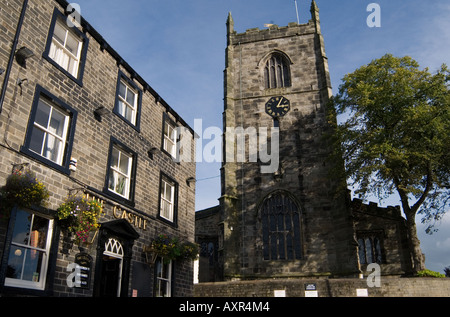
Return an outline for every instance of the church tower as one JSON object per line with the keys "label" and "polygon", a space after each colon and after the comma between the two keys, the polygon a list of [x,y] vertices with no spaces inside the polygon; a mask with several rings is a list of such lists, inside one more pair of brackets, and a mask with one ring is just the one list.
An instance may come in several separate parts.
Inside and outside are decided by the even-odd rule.
{"label": "church tower", "polygon": [[224,74],[224,158],[221,175],[219,263],[225,280],[322,275],[345,275],[357,272],[356,247],[346,193],[337,193],[338,180],[331,178],[329,156],[331,149],[326,137],[329,127],[327,123],[327,103],[332,94],[327,59],[320,27],[319,10],[314,0],[311,7],[311,20],[305,24],[290,23],[287,27],[270,26],[266,29],[250,29],[240,35],[235,31],[233,17],[229,14],[227,24],[226,68]]}

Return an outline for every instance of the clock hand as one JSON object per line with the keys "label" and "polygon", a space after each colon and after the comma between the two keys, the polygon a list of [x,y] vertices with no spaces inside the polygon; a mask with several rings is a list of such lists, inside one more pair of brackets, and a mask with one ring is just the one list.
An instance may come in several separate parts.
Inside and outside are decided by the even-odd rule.
{"label": "clock hand", "polygon": [[285,106],[280,106],[282,101],[283,101],[284,98],[282,97],[280,100],[280,101],[277,106],[277,108],[280,108]]}

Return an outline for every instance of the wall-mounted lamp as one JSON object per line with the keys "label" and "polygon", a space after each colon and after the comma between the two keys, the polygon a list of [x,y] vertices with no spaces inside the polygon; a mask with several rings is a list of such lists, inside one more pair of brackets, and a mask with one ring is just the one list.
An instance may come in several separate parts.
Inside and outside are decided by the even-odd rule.
{"label": "wall-mounted lamp", "polygon": [[159,150],[155,147],[151,148],[148,152],[149,159],[150,157],[153,161],[154,158],[154,156],[157,152]]}
{"label": "wall-mounted lamp", "polygon": [[102,117],[110,113],[109,110],[102,106],[101,106],[95,110],[94,111],[94,115],[97,121],[98,120],[100,122],[102,121]]}
{"label": "wall-mounted lamp", "polygon": [[26,60],[29,58],[33,57],[34,55],[33,51],[32,51],[26,47],[21,47],[15,54],[16,60],[19,65],[25,68],[26,68]]}
{"label": "wall-mounted lamp", "polygon": [[76,172],[77,168],[77,159],[73,158],[71,158],[69,164],[69,170],[75,172]]}
{"label": "wall-mounted lamp", "polygon": [[187,185],[190,186],[191,186],[191,183],[195,183],[196,181],[197,180],[193,177],[189,177],[186,181]]}

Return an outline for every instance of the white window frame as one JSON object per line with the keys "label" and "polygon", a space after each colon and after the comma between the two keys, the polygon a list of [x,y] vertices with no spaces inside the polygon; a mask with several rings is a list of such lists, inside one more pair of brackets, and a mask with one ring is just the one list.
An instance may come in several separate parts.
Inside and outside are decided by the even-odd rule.
{"label": "white window frame", "polygon": [[[160,202],[160,216],[163,218],[173,222],[174,220],[175,195],[176,185],[172,182],[163,177],[161,180],[161,184],[160,193],[161,197]],[[167,197],[167,188],[171,187],[171,193],[170,197]],[[168,206],[168,212],[166,212],[166,206]]]}
{"label": "white window frame", "polygon": [[[164,133],[163,149],[168,153],[174,158],[176,158],[176,146],[178,134],[178,130],[176,126],[171,123],[168,119],[165,119],[164,128],[163,135]],[[172,133],[172,138],[171,135],[171,131]]]}
{"label": "white window frame", "polygon": [[[160,265],[161,271],[156,270],[156,288],[155,292],[156,292],[155,296],[158,297],[171,297],[172,279],[172,263],[171,259],[168,263],[165,263],[164,258],[159,258],[158,261],[157,265]],[[161,294],[162,290],[162,286],[163,282],[166,287],[166,292],[163,294]],[[166,274],[163,273],[167,273],[167,277],[162,277]]]}
{"label": "white window frame", "polygon": [[[122,194],[115,189],[111,189],[109,179],[108,182],[108,190],[124,198],[129,199],[130,195],[131,183],[131,176],[134,156],[131,154],[126,152],[119,147],[114,144],[111,151],[111,162],[109,167],[110,169],[109,173],[109,178],[114,177],[114,184],[116,187],[118,183],[119,175],[125,177],[125,183],[124,194]],[[120,164],[122,156],[128,157],[128,162],[127,173],[123,173],[120,169]],[[119,154],[117,158],[118,162],[112,162],[114,150],[118,151]]]}
{"label": "white window frame", "polygon": [[[24,248],[28,251],[38,251],[43,253],[43,257],[41,265],[41,269],[39,273],[40,280],[39,282],[29,281],[7,277],[5,277],[5,286],[23,288],[41,290],[45,289],[48,266],[49,257],[52,240],[53,232],[53,219],[51,219],[24,209],[17,209],[17,211],[21,210],[28,213],[32,216],[32,220],[30,230],[33,226],[33,222],[36,216],[44,219],[48,220],[48,226],[46,244],[45,249],[40,248],[11,241],[10,248],[17,247]],[[28,253],[24,257],[24,262],[26,256]],[[31,236],[31,231],[29,231],[30,235]],[[30,240],[29,244],[31,243],[31,239]],[[9,263],[9,257],[8,260]]]}
{"label": "white window frame", "polygon": [[[52,40],[49,53],[49,57],[57,63],[61,67],[66,71],[76,78],[78,78],[81,57],[81,53],[83,48],[83,40],[81,39],[75,34],[58,19],[55,24],[54,30],[53,31]],[[76,55],[71,52],[66,48],[69,35],[76,39],[78,45]],[[65,31],[65,35],[63,41],[65,43],[60,43],[55,37],[55,31],[57,27]],[[70,67],[71,63],[73,66],[71,71]]]}
{"label": "white window frame", "polygon": [[[47,124],[45,127],[41,125],[36,122],[36,117],[33,124],[33,128],[41,130],[44,134],[44,139],[42,140],[41,149],[39,153],[34,151],[30,149],[30,150],[47,159],[59,165],[63,165],[64,154],[66,149],[68,132],[69,128],[70,116],[66,112],[61,110],[56,106],[49,102],[45,100],[45,98],[40,97],[38,103],[36,110],[38,109],[41,102],[50,107],[50,110],[48,119]],[[64,117],[63,130],[62,136],[59,136],[52,130],[50,125],[52,116],[55,111],[62,115]],[[46,150],[45,146],[47,142],[49,135],[56,139],[60,144],[58,151],[56,154],[56,159],[54,160],[51,159],[51,155],[48,155],[49,149]],[[45,153],[43,152],[48,151]]]}
{"label": "white window frame", "polygon": [[[120,88],[119,86],[118,93],[118,97],[121,102],[122,102],[122,106],[121,107],[120,102],[117,107],[118,109],[117,110],[119,114],[129,121],[134,125],[136,125],[136,121],[138,109],[138,99],[139,93],[132,88],[125,80],[121,79],[119,83],[119,85],[124,85],[125,87],[125,98],[121,96],[120,95]],[[134,105],[131,105],[131,104],[127,102],[127,98],[128,94],[131,91],[134,95],[134,99],[133,101]],[[131,118],[131,122],[126,116],[125,108],[127,108],[131,109],[132,114]]]}

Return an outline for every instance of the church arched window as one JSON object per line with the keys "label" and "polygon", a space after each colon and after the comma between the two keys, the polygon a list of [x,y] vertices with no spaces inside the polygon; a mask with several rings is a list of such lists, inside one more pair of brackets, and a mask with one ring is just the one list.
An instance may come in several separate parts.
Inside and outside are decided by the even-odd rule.
{"label": "church arched window", "polygon": [[264,81],[266,89],[274,88],[287,87],[291,86],[291,78],[290,73],[289,60],[285,56],[280,53],[273,53],[267,61],[264,70]]}
{"label": "church arched window", "polygon": [[381,233],[377,233],[370,232],[368,233],[358,233],[358,252],[360,264],[382,263],[383,259],[383,253],[381,245],[381,238],[380,240]]}
{"label": "church arched window", "polygon": [[260,209],[262,231],[263,253],[264,260],[288,260],[301,259],[302,252],[301,239],[301,219],[300,211],[296,203],[286,194],[280,192],[271,195],[265,199]]}

